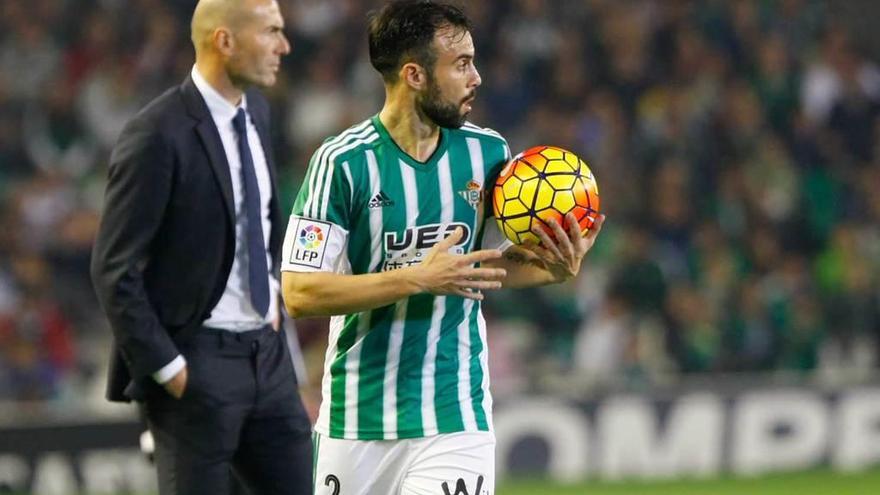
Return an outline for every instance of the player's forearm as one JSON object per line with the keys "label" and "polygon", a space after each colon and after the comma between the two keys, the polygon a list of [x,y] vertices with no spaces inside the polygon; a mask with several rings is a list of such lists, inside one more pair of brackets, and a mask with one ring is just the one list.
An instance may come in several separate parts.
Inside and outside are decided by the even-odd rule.
{"label": "player's forearm", "polygon": [[508,249],[501,258],[490,262],[483,263],[483,266],[495,268],[502,268],[507,271],[507,275],[503,281],[503,287],[516,289],[534,287],[551,284],[558,282],[552,274],[542,266],[540,262],[536,260],[529,260],[520,254]]}
{"label": "player's forearm", "polygon": [[322,272],[310,273],[282,272],[282,293],[288,313],[295,318],[327,316],[356,313],[382,307],[423,291],[411,276],[413,269],[406,268],[386,272],[356,275],[346,275]]}

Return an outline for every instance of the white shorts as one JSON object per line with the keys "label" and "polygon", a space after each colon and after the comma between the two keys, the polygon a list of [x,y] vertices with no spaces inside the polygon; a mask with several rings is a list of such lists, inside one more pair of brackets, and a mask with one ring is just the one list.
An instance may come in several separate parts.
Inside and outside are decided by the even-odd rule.
{"label": "white shorts", "polygon": [[336,439],[316,433],[314,437],[315,457],[315,495],[494,495],[495,437],[493,432],[460,432],[413,439],[367,441]]}

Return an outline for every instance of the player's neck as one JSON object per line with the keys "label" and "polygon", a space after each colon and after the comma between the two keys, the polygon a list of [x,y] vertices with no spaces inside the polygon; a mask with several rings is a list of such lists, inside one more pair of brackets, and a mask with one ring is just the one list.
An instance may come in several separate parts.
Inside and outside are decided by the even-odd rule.
{"label": "player's neck", "polygon": [[208,84],[233,106],[238,106],[241,101],[243,93],[242,89],[235,86],[222,64],[216,63],[208,59],[201,59],[196,61],[196,67],[198,71]]}
{"label": "player's neck", "polygon": [[398,99],[388,98],[385,105],[379,115],[380,120],[398,147],[411,157],[420,162],[426,162],[438,147],[440,136],[440,127],[416,109],[416,105],[412,101],[402,102]]}

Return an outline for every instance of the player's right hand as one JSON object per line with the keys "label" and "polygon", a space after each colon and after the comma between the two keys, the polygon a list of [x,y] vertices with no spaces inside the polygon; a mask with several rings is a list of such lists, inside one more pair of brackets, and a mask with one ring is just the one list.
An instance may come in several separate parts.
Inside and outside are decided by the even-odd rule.
{"label": "player's right hand", "polygon": [[501,250],[493,249],[480,250],[465,254],[451,254],[447,252],[462,239],[464,231],[459,227],[451,234],[436,244],[428,253],[422,263],[413,267],[416,282],[423,291],[438,295],[455,295],[474,300],[483,300],[483,294],[479,291],[498,289],[502,287],[502,281],[506,275],[506,270],[499,268],[476,268],[475,264],[502,257]]}
{"label": "player's right hand", "polygon": [[180,399],[183,395],[186,388],[188,376],[187,371],[187,367],[185,366],[173,377],[163,385],[168,393],[176,399]]}

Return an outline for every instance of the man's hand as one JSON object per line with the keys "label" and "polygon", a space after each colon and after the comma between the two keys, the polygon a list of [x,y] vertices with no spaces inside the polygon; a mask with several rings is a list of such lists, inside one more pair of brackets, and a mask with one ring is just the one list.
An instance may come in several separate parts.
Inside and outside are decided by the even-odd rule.
{"label": "man's hand", "polygon": [[600,214],[595,220],[592,226],[585,235],[581,235],[580,228],[575,216],[570,212],[565,216],[568,226],[567,234],[556,221],[551,219],[548,223],[553,232],[555,240],[542,229],[534,226],[531,231],[541,240],[540,245],[528,241],[521,246],[523,251],[527,251],[532,256],[526,256],[542,263],[544,267],[553,277],[556,282],[563,282],[574,278],[579,272],[582,260],[586,253],[592,248],[605,220],[605,215]]}
{"label": "man's hand", "polygon": [[187,367],[186,366],[167,382],[163,384],[167,392],[176,399],[180,399],[183,395],[186,388],[188,376],[187,371]]}
{"label": "man's hand", "polygon": [[416,284],[426,292],[437,295],[455,295],[474,300],[482,300],[484,295],[478,291],[484,290],[499,289],[502,285],[501,281],[506,275],[506,270],[498,268],[477,268],[473,266],[477,263],[500,258],[503,252],[495,249],[475,251],[467,254],[451,254],[447,252],[462,239],[463,230],[459,227],[450,235],[436,244],[428,253],[423,262],[413,268]]}

